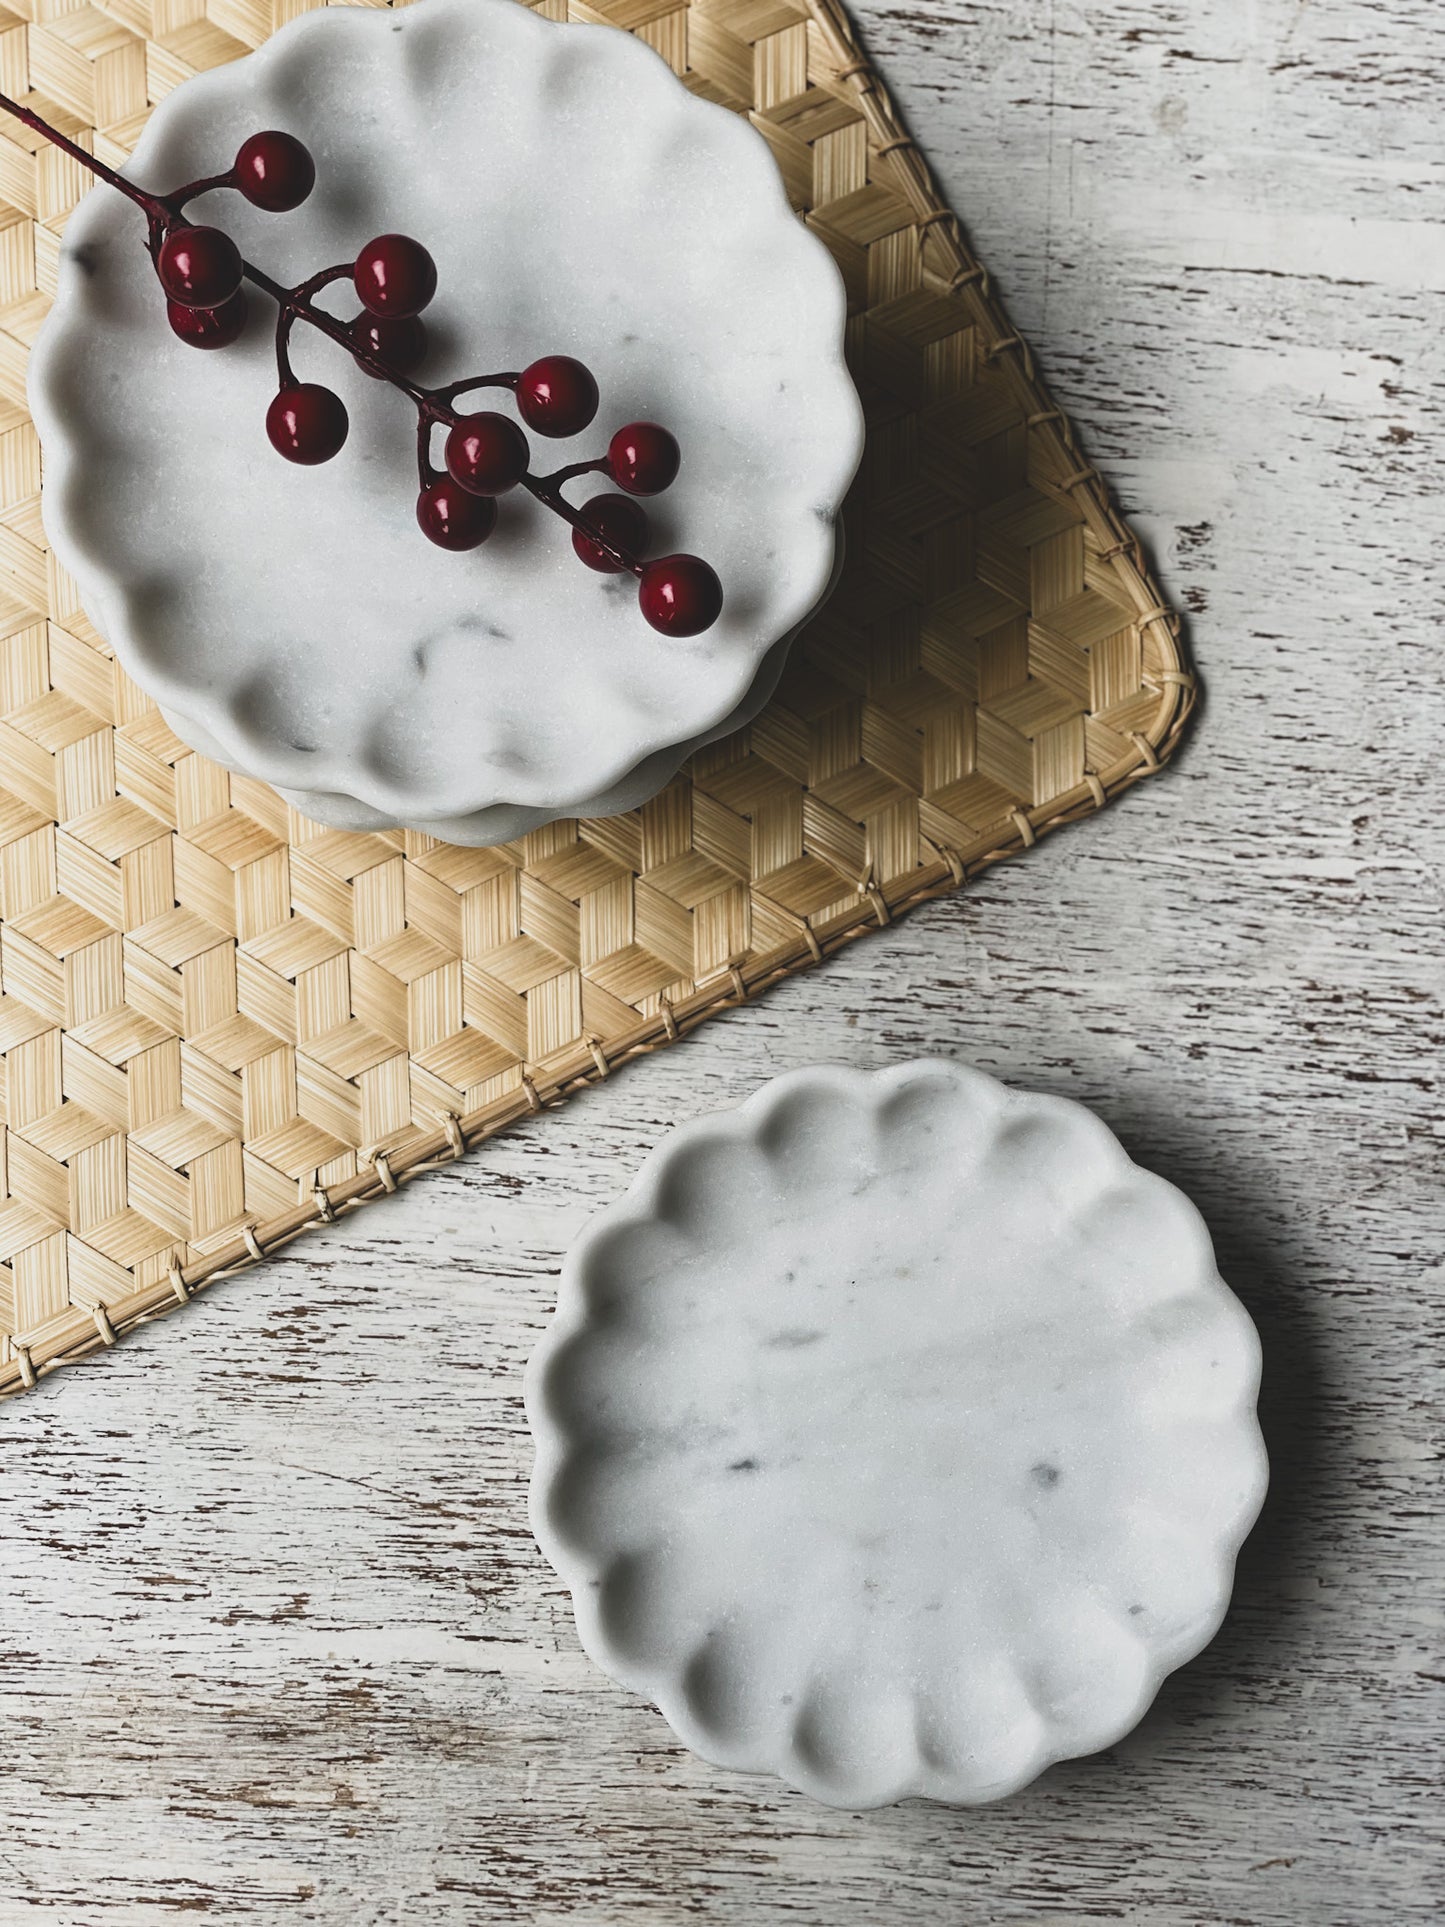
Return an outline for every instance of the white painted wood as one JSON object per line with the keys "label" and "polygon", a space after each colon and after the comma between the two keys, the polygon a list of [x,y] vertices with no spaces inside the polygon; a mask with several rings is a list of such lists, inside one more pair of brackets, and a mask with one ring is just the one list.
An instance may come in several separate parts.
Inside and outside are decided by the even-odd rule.
{"label": "white painted wood", "polygon": [[[1440,632],[1445,171],[1438,142],[1445,17],[1433,0],[866,0],[870,41],[1041,358],[1188,606],[1210,701],[1177,770],[952,902],[936,905],[445,1174],[367,1213],[0,1412],[5,1504],[0,1514],[0,1920],[136,1926],[194,1913],[257,1922],[926,1924],[1056,1920],[1372,1927],[1439,1918],[1445,1550],[1440,1501],[1442,897]],[[615,1690],[580,1658],[564,1599],[528,1535],[519,1368],[547,1312],[558,1253],[669,1124],[814,1058],[875,1066],[930,1050],[1096,1105],[1137,1155],[1197,1198],[1263,1335],[1275,1489],[1245,1556],[1233,1617],[1127,1742],[984,1812],[910,1806],[854,1817],[688,1759],[653,1712]]]}

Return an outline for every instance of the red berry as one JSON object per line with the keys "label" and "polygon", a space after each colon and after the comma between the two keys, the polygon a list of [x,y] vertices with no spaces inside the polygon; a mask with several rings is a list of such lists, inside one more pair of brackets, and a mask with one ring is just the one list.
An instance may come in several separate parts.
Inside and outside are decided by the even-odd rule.
{"label": "red berry", "polygon": [[298,465],[316,465],[329,460],[338,453],[348,437],[348,416],[340,397],[320,384],[304,383],[281,389],[268,408],[266,423],[268,437],[279,454]]}
{"label": "red berry", "polygon": [[158,273],[167,297],[185,307],[220,308],[241,288],[243,263],[234,242],[223,231],[209,226],[177,227],[166,236],[159,253]]}
{"label": "red berry", "polygon": [[609,443],[608,468],[616,483],[631,494],[649,496],[663,492],[676,477],[680,464],[680,451],[675,439],[664,427],[648,422],[634,422],[618,430]]}
{"label": "red berry", "polygon": [[307,148],[291,135],[273,130],[251,135],[240,147],[234,165],[235,186],[252,205],[269,212],[289,212],[306,200],[315,183],[315,164]]}
{"label": "red berry", "polygon": [[402,319],[419,314],[431,302],[437,286],[437,270],[430,254],[420,243],[402,234],[388,233],[371,240],[359,253],[353,266],[353,280],[358,297],[370,312],[389,319]]}
{"label": "red berry", "polygon": [[445,444],[445,461],[448,472],[462,487],[478,495],[496,496],[514,487],[527,470],[530,451],[523,433],[511,419],[491,411],[462,417],[450,431]]}
{"label": "red berry", "polygon": [[[588,525],[613,547],[636,561],[647,543],[650,531],[646,511],[634,500],[626,496],[605,494],[594,498],[583,507],[581,513]],[[620,566],[580,529],[574,529],[572,536],[574,551],[587,566],[599,572],[613,574],[622,573]]]}
{"label": "red berry", "polygon": [[441,478],[422,490],[418,496],[416,510],[418,524],[431,542],[446,550],[463,551],[478,547],[492,533],[498,517],[494,499],[469,492],[450,478]]}
{"label": "red berry", "polygon": [[428,340],[425,323],[417,316],[393,320],[381,318],[363,310],[350,325],[350,332],[357,345],[372,354],[394,372],[407,375],[420,364],[427,352]]}
{"label": "red berry", "polygon": [[639,606],[646,621],[654,628],[671,637],[687,637],[703,632],[715,622],[723,605],[723,591],[717,575],[704,560],[687,554],[674,554],[646,564],[639,582]]}
{"label": "red berry", "polygon": [[172,330],[181,340],[194,347],[202,349],[222,348],[233,344],[244,330],[249,312],[245,291],[239,288],[226,303],[215,309],[187,307],[173,300],[167,299],[167,317]]}
{"label": "red berry", "polygon": [[529,427],[546,436],[560,438],[579,434],[595,417],[599,403],[598,384],[585,365],[568,356],[553,355],[534,361],[520,375],[516,390],[518,410]]}

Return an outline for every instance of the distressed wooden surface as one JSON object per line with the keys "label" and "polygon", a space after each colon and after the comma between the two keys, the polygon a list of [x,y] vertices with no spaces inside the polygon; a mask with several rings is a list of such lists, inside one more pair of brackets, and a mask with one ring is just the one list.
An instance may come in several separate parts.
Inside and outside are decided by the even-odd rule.
{"label": "distressed wooden surface", "polygon": [[[1348,1926],[1436,1919],[1445,1900],[1439,1784],[1445,1691],[1445,1537],[1439,1484],[1442,1308],[1442,929],[1441,432],[1445,182],[1438,141],[1445,21],[1435,0],[866,0],[870,42],[1045,365],[1188,607],[1210,698],[1177,769],[1106,814],[529,1128],[285,1258],[0,1412],[0,1922],[156,1923],[190,1911],[228,1921],[356,1923],[946,1923],[1107,1920]],[[1265,1339],[1274,1494],[1244,1559],[1232,1620],[1129,1740],[994,1809],[841,1815],[682,1755],[657,1716],[590,1670],[527,1529],[520,1366],[549,1309],[559,1252],[668,1125],[810,1059],[875,1065],[934,1050],[1097,1106],[1136,1153],[1196,1196]]]}

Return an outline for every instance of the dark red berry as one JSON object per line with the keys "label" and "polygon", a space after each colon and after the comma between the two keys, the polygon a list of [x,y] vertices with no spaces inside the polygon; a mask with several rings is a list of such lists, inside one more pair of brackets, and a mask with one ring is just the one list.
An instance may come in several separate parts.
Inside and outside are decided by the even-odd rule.
{"label": "dark red berry", "polygon": [[168,297],[184,307],[220,308],[239,290],[242,280],[242,260],[233,240],[221,230],[205,226],[173,228],[161,246],[158,263],[159,278]]}
{"label": "dark red berry", "polygon": [[631,494],[649,496],[663,492],[676,477],[680,464],[680,450],[674,437],[664,427],[648,422],[634,422],[618,430],[609,443],[608,468],[616,483]]}
{"label": "dark red berry", "polygon": [[432,543],[447,550],[464,551],[477,547],[487,539],[496,525],[497,507],[493,498],[472,493],[461,487],[452,479],[444,477],[424,488],[418,496],[416,511],[419,526]]}
{"label": "dark red berry", "polygon": [[235,186],[251,204],[269,212],[289,212],[306,201],[315,183],[315,164],[307,148],[290,134],[270,129],[250,136],[238,151],[234,165]]}
{"label": "dark red berry", "polygon": [[307,383],[290,386],[279,391],[268,408],[266,426],[269,439],[276,451],[288,460],[301,465],[317,465],[333,458],[347,441],[349,421],[341,398],[320,384]]}
{"label": "dark red berry", "polygon": [[[647,514],[638,502],[627,496],[606,494],[594,498],[583,507],[581,513],[587,524],[612,546],[634,560],[639,559],[650,534]],[[590,568],[603,573],[616,574],[622,572],[620,565],[580,529],[573,529],[572,540],[575,553]]]}
{"label": "dark red berry", "polygon": [[408,374],[420,365],[427,351],[428,339],[425,324],[418,315],[394,320],[375,316],[364,310],[350,325],[350,332],[357,345],[372,354],[395,373]]}
{"label": "dark red berry", "polygon": [[526,424],[540,434],[556,438],[569,437],[583,431],[595,417],[599,403],[598,385],[586,366],[569,356],[553,355],[534,361],[520,375],[516,390],[517,407]]}
{"label": "dark red berry", "polygon": [[167,299],[167,316],[171,329],[181,340],[194,347],[202,349],[222,348],[233,344],[244,330],[249,312],[245,290],[238,289],[227,302],[215,309],[187,307],[173,300]]}
{"label": "dark red berry", "polygon": [[462,487],[478,495],[495,496],[513,488],[527,470],[530,451],[523,433],[511,419],[490,411],[462,417],[451,430],[444,445],[447,471]]}
{"label": "dark red berry", "polygon": [[363,304],[371,313],[390,319],[402,319],[419,314],[431,302],[437,286],[437,270],[430,254],[420,243],[402,234],[390,233],[374,238],[359,252],[353,267],[354,287]]}
{"label": "dark red berry", "polygon": [[715,622],[723,605],[723,591],[715,571],[699,557],[677,553],[646,564],[639,582],[639,605],[644,618],[655,629],[671,637],[687,637],[703,632]]}

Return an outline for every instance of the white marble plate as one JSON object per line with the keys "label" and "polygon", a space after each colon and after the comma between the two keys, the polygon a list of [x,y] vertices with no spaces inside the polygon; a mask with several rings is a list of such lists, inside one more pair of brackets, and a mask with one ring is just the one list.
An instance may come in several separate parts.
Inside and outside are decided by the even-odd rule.
{"label": "white marble plate", "polygon": [[495,538],[464,556],[434,550],[415,529],[414,412],[310,330],[297,330],[297,374],[336,386],[352,417],[347,448],[321,469],[290,467],[269,449],[263,419],[274,385],[269,303],[254,295],[252,328],[236,349],[200,355],[170,335],[135,211],[109,188],[89,194],[66,226],[55,307],[30,359],[31,401],[45,447],[45,527],[94,620],[136,679],[234,765],[295,793],[335,793],[394,822],[448,819],[503,805],[556,814],[609,790],[648,757],[699,738],[739,707],[770,648],[815,606],[830,578],[838,508],[861,451],[861,414],[841,357],[845,298],[833,260],[790,210],[770,150],[743,118],[694,97],[648,47],[613,28],[556,26],[507,0],[428,0],[403,12],[331,8],[298,19],[251,57],[192,79],[159,104],[130,166],[141,183],[162,188],[227,164],[245,134],[276,125],[302,137],[317,158],[317,190],[296,213],[268,216],[228,193],[196,202],[197,217],[222,220],[249,258],[286,281],[351,256],[372,233],[402,228],[429,246],[440,268],[426,381],[519,366],[540,353],[574,353],[593,367],[603,394],[598,420],[577,441],[534,442],[539,469],[602,453],[614,427],[639,416],[665,421],[684,447],[679,481],[651,505],[658,551],[685,547],[710,559],[726,588],[724,617],[701,638],[668,641],[643,623],[629,578],[597,576],[576,562],[565,526],[529,500],[507,497]]}
{"label": "white marble plate", "polygon": [[962,1805],[1003,1797],[1056,1760],[1104,1748],[1136,1724],[1165,1676],[1208,1643],[1228,1606],[1235,1555],[1263,1500],[1267,1466],[1254,1410],[1261,1362],[1254,1326],[1219,1278],[1204,1222],[1182,1193],[1132,1163],[1106,1127],[1081,1106],[1020,1092],[948,1063],[922,1062],[872,1074],[825,1068],[783,1076],[736,1110],[676,1129],[647,1160],[627,1196],[592,1222],[567,1257],[556,1319],[527,1369],[526,1403],[537,1446],[531,1517],[541,1547],[571,1590],[582,1644],[604,1671],[655,1702],[687,1746],[725,1767],[770,1771],[830,1804],[864,1808],[915,1794]]}

